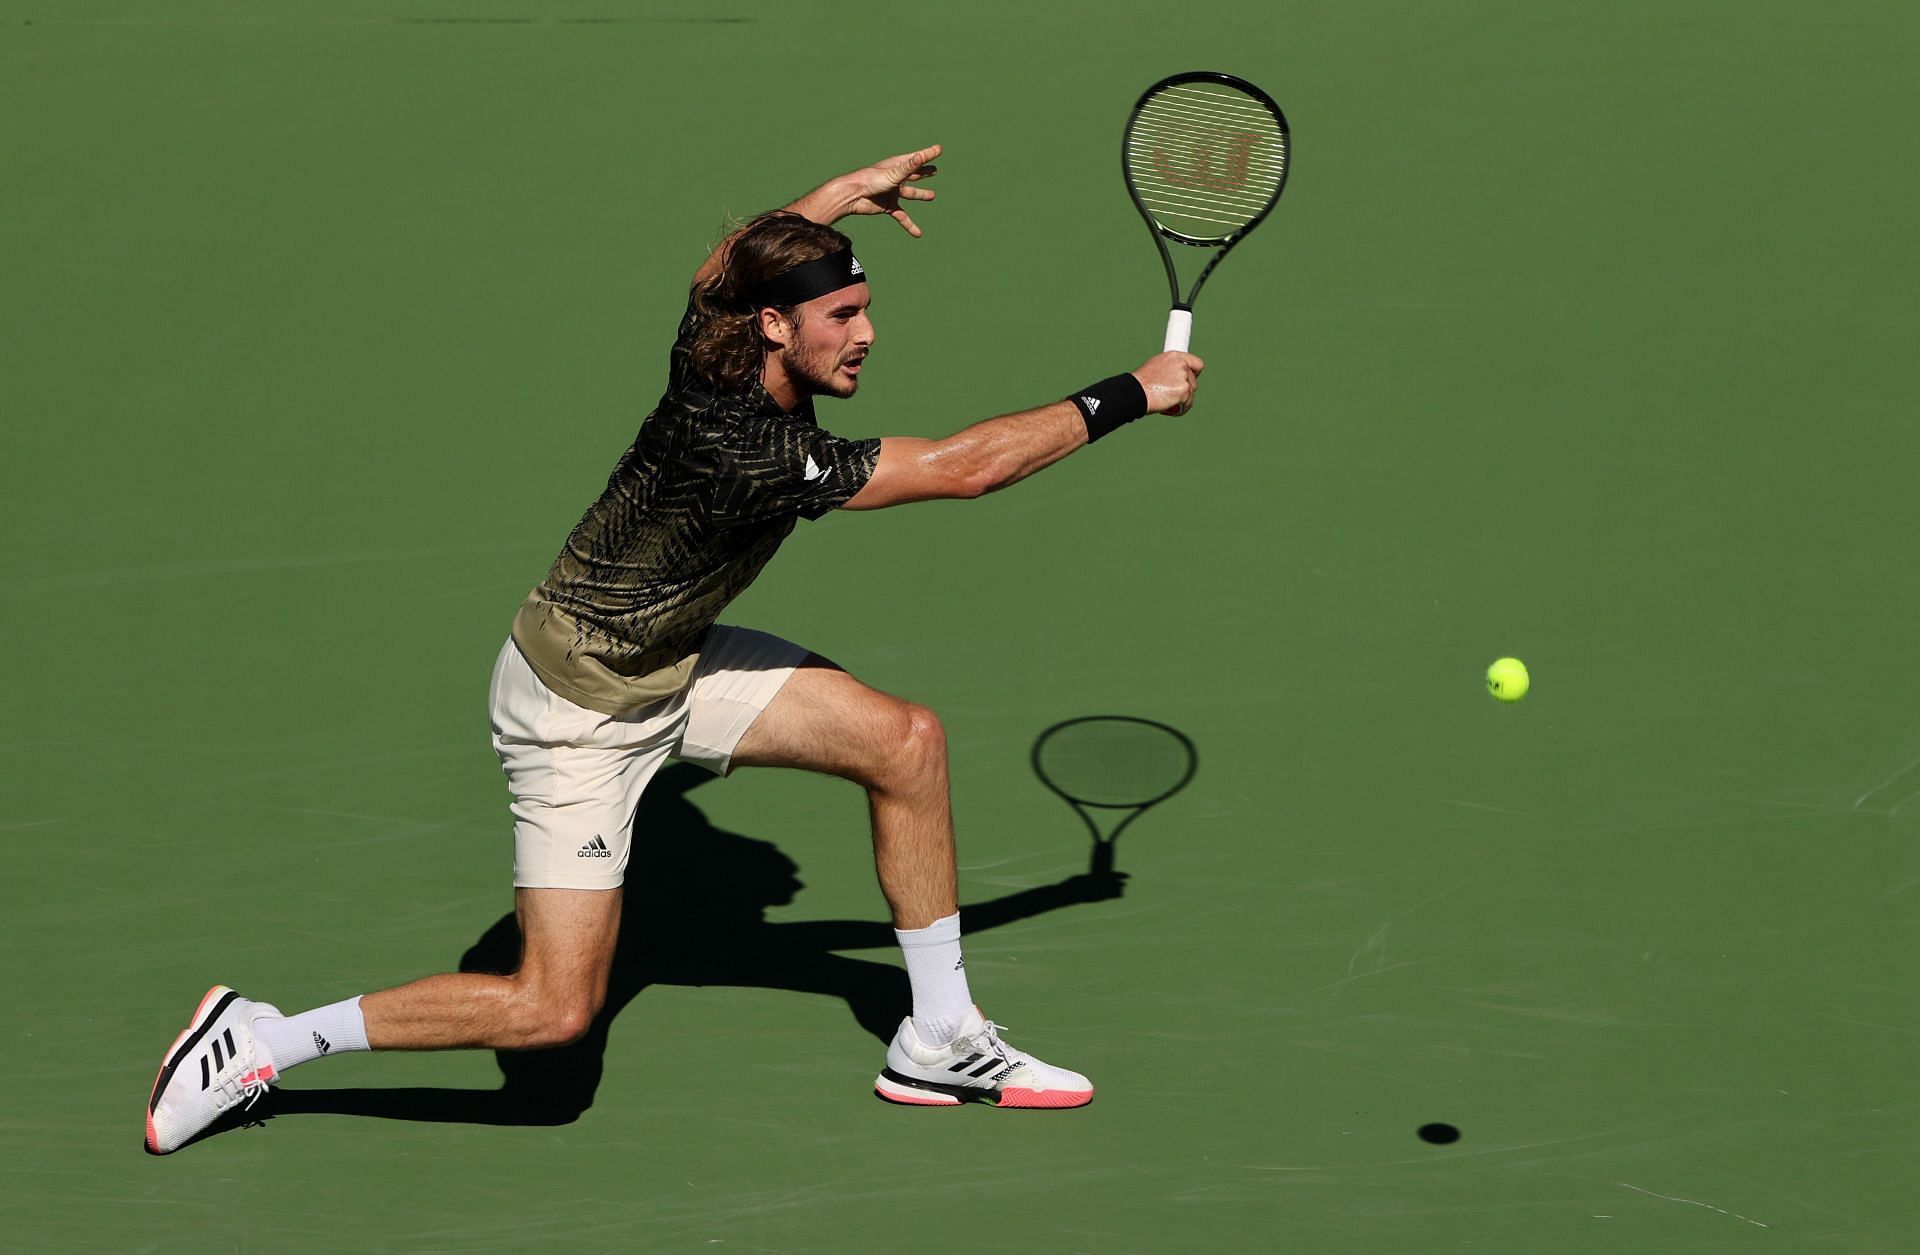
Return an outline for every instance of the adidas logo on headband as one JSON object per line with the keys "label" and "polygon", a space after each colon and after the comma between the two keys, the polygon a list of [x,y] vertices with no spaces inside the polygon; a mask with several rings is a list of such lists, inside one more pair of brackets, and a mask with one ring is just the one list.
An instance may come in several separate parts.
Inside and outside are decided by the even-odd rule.
{"label": "adidas logo on headband", "polygon": [[785,307],[799,304],[864,281],[865,269],[849,249],[842,250],[797,266],[759,285],[749,296],[749,303],[756,307],[772,306]]}

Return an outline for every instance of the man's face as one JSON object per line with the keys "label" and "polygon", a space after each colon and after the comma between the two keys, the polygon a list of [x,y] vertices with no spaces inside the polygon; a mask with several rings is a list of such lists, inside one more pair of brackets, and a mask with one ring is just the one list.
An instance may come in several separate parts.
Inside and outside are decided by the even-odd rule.
{"label": "man's face", "polygon": [[850,397],[857,391],[860,366],[875,338],[874,328],[867,311],[871,299],[869,286],[863,281],[796,306],[794,320],[769,329],[770,336],[783,346],[779,349],[788,377],[797,389],[809,395],[829,395],[842,398]]}

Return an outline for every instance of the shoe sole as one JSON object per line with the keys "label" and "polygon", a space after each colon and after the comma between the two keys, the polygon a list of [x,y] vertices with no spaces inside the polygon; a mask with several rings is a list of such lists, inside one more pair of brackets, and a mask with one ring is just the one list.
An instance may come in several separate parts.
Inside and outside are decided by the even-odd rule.
{"label": "shoe sole", "polygon": [[978,1087],[955,1086],[916,1080],[888,1068],[874,1082],[875,1093],[883,1100],[900,1105],[950,1107],[969,1102],[978,1102],[1003,1108],[1024,1109],[1067,1109],[1085,1106],[1092,1101],[1094,1091],[1039,1091],[1018,1087],[995,1090]]}
{"label": "shoe sole", "polygon": [[233,989],[217,984],[203,997],[187,1027],[176,1038],[165,1054],[151,1091],[145,1126],[145,1145],[148,1152],[157,1155],[172,1153],[159,1148],[153,1117],[162,1091],[174,1072],[179,1062],[198,1042],[207,1027],[230,1002],[239,996]]}

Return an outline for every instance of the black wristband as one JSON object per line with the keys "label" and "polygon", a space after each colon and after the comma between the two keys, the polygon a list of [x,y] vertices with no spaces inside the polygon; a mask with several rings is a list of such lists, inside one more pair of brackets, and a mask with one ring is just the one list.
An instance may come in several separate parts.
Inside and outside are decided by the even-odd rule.
{"label": "black wristband", "polygon": [[1080,410],[1091,443],[1121,426],[1147,414],[1147,398],[1144,388],[1131,373],[1123,373],[1100,381],[1081,390],[1068,399]]}

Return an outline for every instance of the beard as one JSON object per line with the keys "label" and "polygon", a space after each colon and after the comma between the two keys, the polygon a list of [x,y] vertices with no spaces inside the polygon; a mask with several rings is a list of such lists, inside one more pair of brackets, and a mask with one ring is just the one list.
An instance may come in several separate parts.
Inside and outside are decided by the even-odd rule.
{"label": "beard", "polygon": [[784,358],[789,379],[808,396],[828,395],[844,399],[854,395],[858,387],[858,378],[845,373],[839,368],[844,364],[858,361],[864,357],[863,353],[845,357],[829,353],[809,353],[790,348]]}

